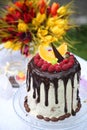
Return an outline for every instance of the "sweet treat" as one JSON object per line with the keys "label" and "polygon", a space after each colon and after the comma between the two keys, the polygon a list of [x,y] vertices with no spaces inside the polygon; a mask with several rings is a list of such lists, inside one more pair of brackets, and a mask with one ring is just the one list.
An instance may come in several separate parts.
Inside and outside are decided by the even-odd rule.
{"label": "sweet treat", "polygon": [[[20,50],[20,53],[27,57],[33,54],[35,55],[28,64],[27,69],[27,77],[21,72],[17,74],[15,78],[18,83],[23,83],[26,77],[27,94],[24,102],[24,106],[27,112],[34,116],[47,121],[56,121],[65,119],[71,115],[75,115],[80,109],[81,105],[79,95],[79,91],[80,69],[81,71],[80,65],[76,58],[72,54],[67,51],[67,44],[70,48],[73,42],[69,36],[69,30],[78,26],[72,24],[70,20],[71,16],[75,12],[72,5],[73,1],[65,5],[61,6],[60,3],[56,2],[51,3],[51,0],[18,0],[13,2],[3,1],[3,7],[0,12],[0,39],[3,44],[1,49],[5,48],[11,51],[16,51]],[[15,80],[11,77],[9,80],[12,82]]]}
{"label": "sweet treat", "polygon": [[[80,65],[76,58],[71,54],[68,52],[64,52],[66,53],[62,56],[63,51],[61,48],[66,48],[66,45],[64,44],[59,47],[59,49],[56,49],[52,44],[52,50],[47,50],[49,55],[50,56],[49,60],[53,58],[53,52],[55,53],[54,57],[57,57],[58,54],[58,62],[54,63],[50,63],[45,60],[45,53],[42,57],[42,50],[39,51],[39,54],[36,54],[31,60],[28,64],[27,71],[27,77],[26,81],[27,85],[27,95],[25,99],[24,105],[27,112],[28,112],[36,117],[40,118],[38,119],[43,119],[47,121],[55,121],[62,120],[71,116],[71,115],[75,116],[78,111],[80,110],[81,106],[81,104],[79,94],[79,87],[80,73],[80,69],[81,71]],[[60,50],[60,54],[59,52]]]}

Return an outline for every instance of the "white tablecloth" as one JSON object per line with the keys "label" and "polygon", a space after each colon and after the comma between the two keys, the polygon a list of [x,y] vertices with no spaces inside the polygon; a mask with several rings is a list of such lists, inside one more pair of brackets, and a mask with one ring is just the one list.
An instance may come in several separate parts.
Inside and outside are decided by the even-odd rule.
{"label": "white tablecloth", "polygon": [[[12,101],[13,103],[13,99],[14,93],[15,93],[17,89],[15,89],[13,88],[12,96],[8,99],[7,99],[0,97],[0,130],[32,130],[34,129],[30,128],[30,126],[24,122],[18,117],[14,111]],[[81,77],[83,78],[82,82],[86,87],[87,85],[87,61],[86,61],[83,59],[79,57],[77,57],[81,65],[82,69]],[[5,53],[8,53],[6,52],[2,52],[4,51],[0,52],[0,63],[1,65],[7,63],[4,61],[8,60],[7,56],[9,55]],[[87,130],[87,118],[85,121],[80,124],[82,125],[75,129],[80,130]],[[3,84],[4,86],[4,83]]]}

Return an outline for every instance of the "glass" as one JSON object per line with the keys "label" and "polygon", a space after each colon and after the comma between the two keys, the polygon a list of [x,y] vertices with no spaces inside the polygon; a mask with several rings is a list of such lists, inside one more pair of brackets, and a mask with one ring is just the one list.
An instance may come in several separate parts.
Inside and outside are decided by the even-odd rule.
{"label": "glass", "polygon": [[[22,85],[24,82],[25,84],[26,76],[27,64],[29,61],[31,56],[27,57],[26,57],[19,52],[21,51],[15,51],[11,52],[5,49],[4,49],[3,53],[4,57],[5,58],[1,57],[0,56],[1,60],[0,58],[1,64],[1,65],[3,68],[5,72],[6,77],[7,76],[13,87],[18,87]],[[20,77],[19,75],[20,71],[21,72]],[[18,77],[18,75],[20,79],[16,78]]]}
{"label": "glass", "polygon": [[7,77],[5,74],[1,74],[0,77],[0,97],[5,99],[9,99],[13,94],[13,91],[12,86]]}

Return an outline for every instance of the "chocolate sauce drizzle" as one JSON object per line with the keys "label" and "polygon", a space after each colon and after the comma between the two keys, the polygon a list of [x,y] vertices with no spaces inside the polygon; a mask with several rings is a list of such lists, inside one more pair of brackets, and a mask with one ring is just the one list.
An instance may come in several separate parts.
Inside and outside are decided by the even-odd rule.
{"label": "chocolate sauce drizzle", "polygon": [[[44,72],[34,64],[34,58],[29,62],[28,66],[27,75],[27,81],[26,79],[27,87],[27,91],[30,91],[31,86],[32,88],[31,83],[31,77],[33,80],[33,98],[35,98],[37,103],[41,102],[40,101],[40,87],[41,83],[44,83],[45,99],[45,106],[48,106],[49,105],[48,98],[48,94],[50,86],[50,83],[52,83],[54,87],[55,91],[55,104],[58,104],[58,93],[57,91],[59,86],[58,83],[60,79],[63,81],[64,85],[64,97],[65,101],[64,110],[66,114],[68,112],[67,107],[67,97],[66,93],[67,89],[67,84],[69,79],[71,80],[72,92],[72,104],[71,102],[72,115],[75,115],[76,112],[74,111],[73,106],[73,90],[75,86],[74,85],[74,78],[76,73],[77,75],[77,79],[79,84],[80,73],[80,69],[81,71],[80,65],[76,59],[75,58],[75,63],[73,67],[68,70],[59,72],[58,73],[56,72],[48,74],[50,73],[48,72]],[[80,101],[79,94],[79,90],[77,88],[77,98],[76,98],[79,103]],[[37,93],[37,97],[36,95]]]}

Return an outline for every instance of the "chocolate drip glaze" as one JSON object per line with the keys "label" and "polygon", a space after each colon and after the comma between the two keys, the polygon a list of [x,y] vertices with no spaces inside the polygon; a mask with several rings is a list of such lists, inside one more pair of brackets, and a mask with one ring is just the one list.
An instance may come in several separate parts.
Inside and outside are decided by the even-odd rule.
{"label": "chocolate drip glaze", "polygon": [[50,86],[48,79],[45,79],[44,85],[45,93],[45,105],[48,106],[48,96],[49,84]]}
{"label": "chocolate drip glaze", "polygon": [[66,114],[67,112],[67,100],[66,96],[67,84],[68,80],[66,76],[63,80],[64,84],[64,95],[65,103],[65,107],[64,110]]}
{"label": "chocolate drip glaze", "polygon": [[53,82],[55,89],[55,104],[58,104],[58,84],[57,79],[54,79]]}
{"label": "chocolate drip glaze", "polygon": [[[40,101],[40,86],[42,82],[44,84],[45,96],[45,106],[48,106],[49,104],[48,100],[48,96],[50,84],[51,83],[53,84],[55,91],[55,104],[58,104],[58,83],[60,79],[63,81],[64,85],[64,97],[65,99],[64,110],[66,114],[68,110],[67,109],[67,100],[66,96],[67,97],[66,93],[67,89],[67,83],[69,79],[71,80],[72,92],[72,101],[71,105],[72,111],[72,115],[75,115],[75,111],[73,109],[73,96],[74,82],[74,78],[76,73],[77,75],[77,79],[79,83],[80,73],[80,69],[81,71],[80,65],[76,59],[75,58],[75,63],[72,68],[69,69],[69,70],[58,72],[54,72],[49,74],[49,72],[45,72],[43,71],[38,67],[34,64],[34,58],[29,62],[28,66],[27,77],[27,90],[29,91],[32,86],[31,85],[31,77],[33,80],[33,98],[35,98],[38,104]],[[79,103],[79,90],[77,90],[77,99]]]}
{"label": "chocolate drip glaze", "polygon": [[73,98],[74,86],[74,73],[73,76],[71,78],[72,92],[72,101],[71,105],[72,115],[75,115],[76,113],[73,109],[73,100],[74,96]]}

